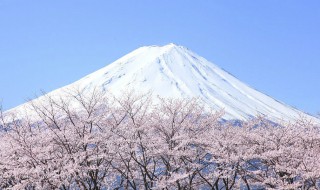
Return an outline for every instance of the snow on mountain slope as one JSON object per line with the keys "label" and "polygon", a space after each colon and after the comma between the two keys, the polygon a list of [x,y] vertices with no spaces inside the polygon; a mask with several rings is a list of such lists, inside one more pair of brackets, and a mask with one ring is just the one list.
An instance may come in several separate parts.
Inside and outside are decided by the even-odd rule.
{"label": "snow on mountain slope", "polygon": [[[72,84],[56,90],[50,93],[50,95],[57,95],[74,85],[89,90],[97,87],[119,95],[126,89],[134,89],[136,93],[151,91],[154,96],[181,98],[182,97],[198,97],[213,108],[218,110],[224,109],[226,114],[225,119],[246,119],[258,115],[265,115],[270,119],[276,121],[281,119],[288,120],[292,120],[298,118],[302,115],[308,118],[314,118],[299,111],[251,88],[230,74],[203,58],[184,47],[173,44],[169,44],[165,46],[147,46],[139,48],[132,52],[126,55],[109,65],[79,80]],[[22,106],[12,109],[19,110]]]}

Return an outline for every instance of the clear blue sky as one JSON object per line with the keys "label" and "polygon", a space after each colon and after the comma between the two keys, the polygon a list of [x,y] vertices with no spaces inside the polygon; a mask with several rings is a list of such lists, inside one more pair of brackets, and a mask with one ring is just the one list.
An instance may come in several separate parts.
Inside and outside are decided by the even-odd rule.
{"label": "clear blue sky", "polygon": [[311,114],[320,113],[320,1],[284,0],[276,0],[260,1],[252,0],[234,1],[222,0],[218,1],[210,0],[163,0],[155,1],[147,0],[127,1],[115,0],[111,1],[97,0],[34,0],[30,1],[20,0],[0,0],[0,97],[3,101],[4,108],[9,109],[22,103],[28,98],[32,98],[41,90],[50,91],[68,84],[110,63],[116,59],[143,45],[164,45],[171,42],[185,46],[228,71],[247,84],[277,99]]}

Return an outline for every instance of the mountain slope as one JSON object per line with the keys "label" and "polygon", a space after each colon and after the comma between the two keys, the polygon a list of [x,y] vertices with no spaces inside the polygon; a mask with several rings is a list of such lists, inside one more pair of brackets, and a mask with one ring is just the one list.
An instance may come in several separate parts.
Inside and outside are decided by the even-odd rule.
{"label": "mountain slope", "polygon": [[[72,84],[56,90],[49,94],[54,96],[60,94],[68,88],[72,86],[78,86],[89,91],[93,88],[103,89],[119,95],[126,89],[133,89],[137,92],[143,92],[152,91],[154,96],[181,98],[182,97],[198,97],[211,107],[218,110],[223,109],[226,111],[225,119],[247,119],[258,114],[268,116],[269,119],[276,121],[283,119],[286,120],[292,120],[298,118],[302,115],[308,118],[314,118],[299,111],[249,87],[236,78],[225,71],[184,47],[173,44],[169,44],[165,46],[147,46],[139,48],[105,67],[79,80]],[[20,106],[10,111],[21,109],[24,106]]]}

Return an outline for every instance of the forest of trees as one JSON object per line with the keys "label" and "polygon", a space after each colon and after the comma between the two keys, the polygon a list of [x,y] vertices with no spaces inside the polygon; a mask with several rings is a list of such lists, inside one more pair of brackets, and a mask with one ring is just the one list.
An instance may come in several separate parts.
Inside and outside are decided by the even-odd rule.
{"label": "forest of trees", "polygon": [[116,98],[110,95],[95,91],[88,96],[80,91],[72,91],[62,98],[46,96],[37,102],[31,102],[25,113],[18,114],[1,112],[0,153],[0,189],[83,189],[87,190],[118,189],[217,189],[320,189],[320,139],[319,126],[303,118],[291,123],[286,122],[275,124],[261,117],[242,122],[226,121],[222,119],[223,111],[211,111],[195,99],[175,100],[177,99],[160,99],[154,102],[150,95],[135,95],[125,92],[121,98]]}

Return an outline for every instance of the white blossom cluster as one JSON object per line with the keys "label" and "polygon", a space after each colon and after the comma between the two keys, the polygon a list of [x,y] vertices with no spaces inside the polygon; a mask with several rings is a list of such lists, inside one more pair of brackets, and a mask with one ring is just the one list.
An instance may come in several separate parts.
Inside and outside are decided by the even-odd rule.
{"label": "white blossom cluster", "polygon": [[[94,92],[89,96],[85,96],[80,92],[70,94],[69,99],[46,97],[42,104],[30,104],[33,111],[32,116],[18,119],[13,115],[1,114],[0,155],[0,189],[84,189],[88,190],[111,189],[226,189],[320,189],[320,139],[319,126],[302,119],[294,123],[275,124],[258,117],[250,121],[242,122],[228,122],[221,119],[224,112],[210,112],[198,101],[194,99],[185,100],[161,99],[156,103],[151,101],[148,95],[140,96],[124,93],[122,98],[115,98],[105,94]],[[79,103],[77,106],[69,104],[75,100]]]}

